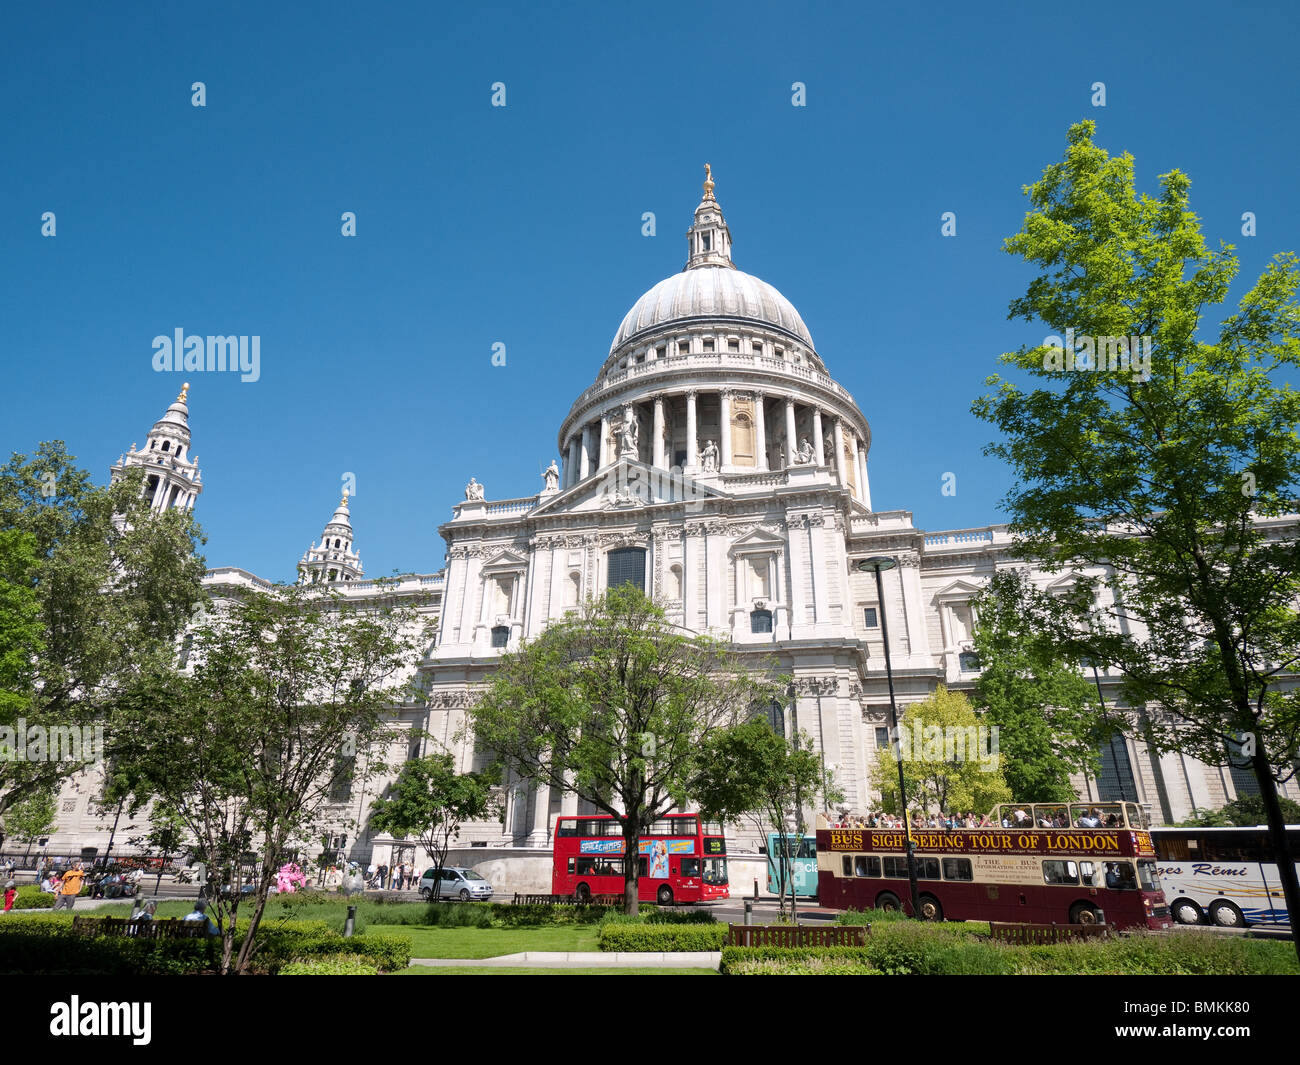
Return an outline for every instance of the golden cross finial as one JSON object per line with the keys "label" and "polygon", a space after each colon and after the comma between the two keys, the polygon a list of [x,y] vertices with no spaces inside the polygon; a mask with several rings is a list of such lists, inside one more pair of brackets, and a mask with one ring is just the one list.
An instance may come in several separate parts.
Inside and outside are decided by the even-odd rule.
{"label": "golden cross finial", "polygon": [[348,502],[348,490],[343,488],[342,498],[340,506],[347,506]]}
{"label": "golden cross finial", "polygon": [[703,185],[705,199],[713,199],[713,195],[714,183],[711,176],[711,164],[705,163],[706,176],[706,180]]}
{"label": "golden cross finial", "polygon": [[190,384],[188,382],[184,383],[181,391],[177,398],[177,402],[186,403],[187,401],[187,394]]}

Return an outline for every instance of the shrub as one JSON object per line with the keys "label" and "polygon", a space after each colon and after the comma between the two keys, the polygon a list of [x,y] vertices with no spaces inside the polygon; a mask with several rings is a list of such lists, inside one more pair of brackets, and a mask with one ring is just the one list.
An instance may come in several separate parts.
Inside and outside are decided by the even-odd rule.
{"label": "shrub", "polygon": [[318,957],[310,960],[296,960],[286,964],[280,968],[279,975],[338,975],[342,976],[361,975],[377,975],[379,971],[378,967],[355,955],[345,954],[337,954]]}
{"label": "shrub", "polygon": [[55,900],[53,895],[41,891],[38,884],[18,886],[13,909],[52,909]]}
{"label": "shrub", "polygon": [[911,920],[899,911],[889,911],[873,909],[861,910],[850,909],[839,913],[835,922],[840,925],[866,925]]}
{"label": "shrub", "polygon": [[854,971],[866,971],[873,968],[867,947],[735,947],[727,946],[722,951],[720,969],[721,973],[737,975],[748,974],[749,967],[760,963],[764,966],[771,966],[770,972],[785,971],[786,967],[794,969],[813,961],[842,965]]}
{"label": "shrub", "polygon": [[611,923],[602,926],[599,939],[599,949],[608,952],[641,952],[720,951],[726,939],[727,927],[720,924],[631,924]]}

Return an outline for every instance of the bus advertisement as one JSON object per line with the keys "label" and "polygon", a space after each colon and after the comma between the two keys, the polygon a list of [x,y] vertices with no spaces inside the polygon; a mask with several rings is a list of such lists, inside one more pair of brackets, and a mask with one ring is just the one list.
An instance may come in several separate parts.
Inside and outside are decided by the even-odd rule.
{"label": "bus advertisement", "polygon": [[[1098,805],[1035,807],[1023,805],[999,807],[990,816],[992,827],[948,829],[912,829],[921,918],[932,920],[988,920],[1001,922],[1098,924],[1163,929],[1172,925],[1156,871],[1155,850],[1137,804],[1108,805],[1101,818],[1094,818]],[[832,828],[823,815],[818,818],[817,844],[820,904],[836,909],[911,909],[905,830],[867,827]],[[1079,827],[1099,821],[1103,827]]]}
{"label": "bus advertisement", "polygon": [[[793,885],[795,895],[816,898],[818,890],[818,876],[816,844],[816,837],[812,835],[780,835],[770,832],[767,836],[767,891],[773,895],[788,896]],[[788,848],[784,879],[781,872],[783,848]]]}
{"label": "bus advertisement", "polygon": [[[725,838],[720,824],[702,823],[697,814],[669,814],[654,822],[638,841],[638,901],[667,905],[698,902],[729,897]],[[586,900],[595,895],[623,894],[625,882],[625,848],[620,821],[608,815],[559,816],[554,835],[552,893]]]}
{"label": "bus advertisement", "polygon": [[[1174,920],[1183,925],[1212,924],[1222,927],[1281,926],[1289,925],[1289,913],[1266,826],[1251,827],[1191,828],[1160,828],[1151,830],[1160,875]],[[1293,860],[1300,858],[1300,826],[1287,826],[1287,846]],[[1300,875],[1300,859],[1295,865]]]}

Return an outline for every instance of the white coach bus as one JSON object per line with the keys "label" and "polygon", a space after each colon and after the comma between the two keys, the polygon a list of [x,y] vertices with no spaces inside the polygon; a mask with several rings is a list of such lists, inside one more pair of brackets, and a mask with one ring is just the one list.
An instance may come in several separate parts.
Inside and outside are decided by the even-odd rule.
{"label": "white coach bus", "polygon": [[[1269,926],[1289,924],[1286,902],[1269,841],[1267,827],[1189,828],[1163,827],[1150,830],[1157,858],[1158,875],[1175,921],[1182,924],[1209,923],[1224,927]],[[1288,849],[1300,873],[1300,826],[1287,826]]]}

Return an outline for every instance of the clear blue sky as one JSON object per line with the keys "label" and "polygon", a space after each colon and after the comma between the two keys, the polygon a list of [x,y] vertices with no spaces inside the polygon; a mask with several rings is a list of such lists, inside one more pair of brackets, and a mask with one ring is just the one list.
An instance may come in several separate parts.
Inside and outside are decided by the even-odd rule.
{"label": "clear blue sky", "polygon": [[[853,393],[873,426],[872,491],[877,509],[909,508],[922,529],[958,528],[998,521],[1008,471],[979,453],[992,431],[968,413],[998,355],[1045,332],[1005,318],[1031,274],[999,249],[1027,209],[1021,189],[1062,153],[1069,124],[1092,117],[1104,148],[1134,153],[1142,190],[1174,166],[1187,172],[1208,239],[1237,244],[1243,261],[1233,303],[1275,252],[1300,248],[1296,4],[1094,3],[1061,10],[1044,4],[914,5],[742,3],[423,5],[37,3],[7,10],[0,50],[0,350],[4,396],[0,449],[25,451],[58,437],[99,480],[176,396],[183,375],[153,372],[151,338],[174,331],[261,336],[261,380],[191,373],[191,425],[206,484],[196,512],[208,536],[206,560],[285,580],[333,511],[345,470],[358,478],[353,522],[368,575],[441,569],[445,546],[435,532],[473,474],[494,499],[535,493],[568,405],[593,379],[623,314],[643,291],[680,268],[705,161],[711,162],[741,268],[775,284],[800,310],[831,373]],[[957,212],[958,236],[940,237],[940,214]],[[340,236],[341,212],[357,212],[358,236]],[[1245,210],[1257,213],[1258,236],[1239,236]],[[192,82],[206,82],[207,107],[190,106]],[[807,83],[807,107],[791,107],[792,82]],[[43,211],[56,212],[57,237],[40,236]],[[642,212],[657,213],[658,236],[641,236]],[[1106,82],[1107,107],[1090,105],[1092,82]],[[507,107],[489,106],[494,81],[506,83]],[[506,344],[507,367],[490,366],[493,343]],[[957,474],[957,495],[940,494],[946,471]]]}

